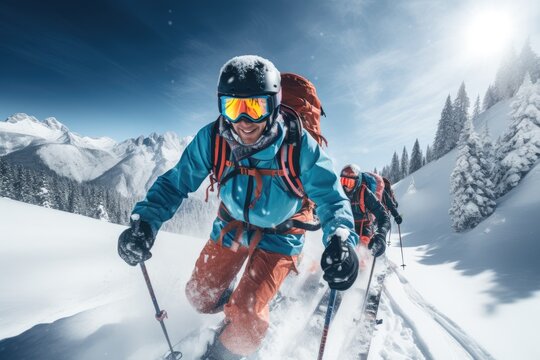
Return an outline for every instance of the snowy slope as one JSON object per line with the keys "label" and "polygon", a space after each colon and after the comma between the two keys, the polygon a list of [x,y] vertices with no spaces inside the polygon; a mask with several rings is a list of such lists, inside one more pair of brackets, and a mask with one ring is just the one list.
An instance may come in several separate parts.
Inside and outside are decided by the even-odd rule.
{"label": "snowy slope", "polygon": [[[3,259],[0,272],[13,275],[0,277],[0,340],[0,358],[57,359],[154,359],[167,350],[159,325],[153,320],[153,309],[139,269],[125,265],[116,255],[116,240],[123,227],[75,215],[0,198],[0,225],[4,231],[0,253]],[[433,320],[433,314],[444,314],[431,306],[426,299],[419,298],[418,292],[402,276],[421,273],[420,265],[409,261],[407,269],[400,277],[388,275],[387,292],[392,296],[384,295],[379,313],[384,322],[375,333],[371,357],[390,359],[468,358],[469,352],[450,335],[456,332],[467,347],[475,348],[475,341],[455,323],[443,326]],[[200,239],[161,232],[153,250],[154,256],[147,265],[160,305],[169,312],[167,326],[174,342],[196,329],[216,326],[222,315],[202,315],[195,313],[186,300],[183,289],[207,234],[201,234]],[[299,344],[302,329],[317,299],[315,294],[299,299],[291,310],[272,312],[270,334],[257,359],[263,360],[279,358],[293,360],[313,359],[318,349],[319,333]],[[346,293],[340,310],[331,327],[325,359],[336,359],[340,352],[349,357],[354,353],[354,346],[342,348],[349,333],[355,329],[353,319],[363,296],[367,278],[368,261],[353,288]],[[290,276],[283,287],[285,295],[294,297],[313,264],[317,265],[322,248],[319,232],[309,236],[298,276]],[[459,282],[461,277],[449,265],[434,272],[424,271],[424,280],[429,286]],[[205,338],[201,337],[184,344],[182,349],[186,351],[195,346],[200,350]],[[391,248],[390,259],[394,258],[396,248]]]}
{"label": "snowy slope", "polygon": [[[124,227],[76,215],[0,198],[0,227],[3,231],[0,249],[2,260],[0,271],[3,275],[0,279],[0,339],[18,336],[10,342],[0,342],[0,359],[26,358],[31,359],[152,359],[163,352],[162,332],[153,317],[153,308],[139,269],[125,264],[116,253],[117,237]],[[201,317],[192,310],[184,296],[183,287],[190,274],[203,240],[161,232],[153,251],[154,257],[147,265],[161,306],[168,310],[171,319],[166,326],[177,338],[192,330],[184,324],[194,326],[211,321],[213,317]]]}
{"label": "snowy slope", "polygon": [[[529,331],[529,326],[540,323],[540,313],[536,310],[540,305],[540,276],[537,256],[540,252],[538,240],[540,225],[536,218],[540,208],[540,167],[536,166],[517,188],[498,201],[496,212],[474,229],[458,235],[451,230],[447,211],[450,205],[449,190],[449,177],[453,168],[456,154],[454,150],[444,157],[424,167],[394,186],[405,222],[401,226],[407,270],[398,270],[401,276],[387,279],[387,293],[392,297],[407,292],[403,289],[411,285],[421,294],[426,302],[450,319],[496,359],[538,359],[540,355],[535,331]],[[478,119],[479,123],[487,123],[493,137],[497,137],[509,123],[509,101],[497,104]],[[397,265],[402,264],[398,246],[392,247],[387,254]],[[433,336],[433,332],[422,330],[422,324],[414,324],[417,328],[415,333],[426,341]],[[444,353],[445,347],[443,343],[435,350],[439,355]],[[384,344],[379,344],[378,353],[384,352]],[[400,242],[395,233],[393,239],[395,246]],[[411,303],[404,297],[405,304]],[[405,307],[401,311],[410,312]],[[413,317],[408,320],[414,322]]]}
{"label": "snowy slope", "polygon": [[16,164],[20,164],[35,169],[50,169],[58,174],[75,180],[79,182],[91,180],[100,175],[105,171],[116,164],[119,160],[115,155],[110,152],[97,149],[90,149],[81,147],[74,145],[69,142],[53,142],[27,146],[4,156],[6,160]]}
{"label": "snowy slope", "polygon": [[[167,348],[159,325],[154,319],[154,310],[139,268],[126,265],[116,254],[117,237],[124,227],[76,215],[0,198],[0,226],[3,230],[0,247],[0,272],[11,275],[0,277],[0,340],[0,358],[12,359],[19,358],[47,360],[75,359],[153,359],[161,355]],[[214,326],[221,320],[222,315],[200,315],[192,309],[184,295],[184,287],[191,273],[197,256],[207,239],[207,232],[196,238],[160,232],[153,250],[153,258],[146,263],[160,306],[168,311],[167,327],[173,340],[179,339],[196,329]],[[300,270],[306,275],[305,268],[318,261],[322,246],[319,236],[308,243]],[[308,311],[300,303],[298,317],[306,316]],[[302,277],[292,277],[287,286],[294,288],[294,280]]]}

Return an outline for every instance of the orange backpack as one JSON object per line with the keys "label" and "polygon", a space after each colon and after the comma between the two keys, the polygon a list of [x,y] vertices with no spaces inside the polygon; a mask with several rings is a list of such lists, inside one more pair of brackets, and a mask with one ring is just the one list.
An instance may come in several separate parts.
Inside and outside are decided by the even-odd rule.
{"label": "orange backpack", "polygon": [[357,195],[358,199],[355,199],[351,204],[354,210],[359,211],[363,214],[368,215],[369,211],[367,211],[365,204],[364,197],[365,189],[368,188],[382,204],[383,199],[384,183],[383,178],[379,175],[374,173],[366,172],[361,172],[361,185],[357,191]]}
{"label": "orange backpack", "polygon": [[375,216],[366,208],[365,201],[365,192],[366,188],[370,190],[380,202],[382,202],[384,187],[384,180],[380,175],[368,172],[361,172],[361,184],[354,194],[351,203],[351,205],[355,219],[355,226],[357,233],[361,236],[361,240],[366,246],[368,243],[371,236],[365,237],[364,233],[364,229],[370,229],[371,225],[375,219]]}
{"label": "orange backpack", "polygon": [[322,115],[326,116],[317,95],[315,86],[307,79],[299,75],[291,73],[281,73],[282,99],[281,101],[284,106],[294,110],[299,115],[302,125],[320,145],[328,145],[327,141],[321,133],[320,119]]}

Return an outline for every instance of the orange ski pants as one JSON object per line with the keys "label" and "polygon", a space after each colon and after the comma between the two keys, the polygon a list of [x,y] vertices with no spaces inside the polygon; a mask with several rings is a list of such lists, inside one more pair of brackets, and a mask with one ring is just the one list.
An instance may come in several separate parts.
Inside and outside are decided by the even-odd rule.
{"label": "orange ski pants", "polygon": [[[248,260],[245,270],[241,277],[228,302],[224,305],[225,326],[219,337],[222,344],[233,353],[246,356],[255,352],[261,344],[269,325],[269,303],[276,293],[290,271],[294,269],[297,257],[268,252],[261,249],[256,249]],[[187,297],[196,310],[202,313],[214,313],[220,298],[239,272],[248,256],[248,251],[247,247],[241,247],[235,252],[214,242],[210,239],[202,250],[197,260],[191,277],[186,286],[186,293]]]}

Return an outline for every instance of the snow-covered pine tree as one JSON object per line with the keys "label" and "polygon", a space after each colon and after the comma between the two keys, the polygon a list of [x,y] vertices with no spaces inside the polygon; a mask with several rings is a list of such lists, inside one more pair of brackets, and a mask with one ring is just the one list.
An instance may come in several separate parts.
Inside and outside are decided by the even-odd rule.
{"label": "snow-covered pine tree", "polygon": [[7,163],[2,159],[4,158],[0,157],[0,197],[7,197],[8,191],[8,168]]}
{"label": "snow-covered pine tree", "polygon": [[479,136],[480,146],[479,160],[482,171],[485,177],[485,185],[483,190],[485,195],[484,196],[490,200],[486,203],[491,206],[480,207],[484,217],[490,216],[496,206],[495,186],[492,180],[494,171],[495,155],[492,141],[490,136],[488,127],[486,122]]}
{"label": "snow-covered pine tree", "polygon": [[425,156],[426,164],[432,161],[433,160],[432,151],[432,150],[429,144],[428,143],[426,150]]}
{"label": "snow-covered pine tree", "polygon": [[459,149],[455,167],[451,175],[450,183],[451,205],[449,212],[454,230],[458,232],[473,228],[477,225],[487,216],[493,212],[495,205],[491,195],[484,190],[489,187],[489,180],[483,170],[481,163],[482,151],[480,141],[473,128],[472,122],[469,118],[466,122],[460,137],[458,148]]}
{"label": "snow-covered pine tree", "polygon": [[495,86],[489,85],[484,96],[482,108],[484,111],[489,109],[499,101],[498,96],[494,87]]}
{"label": "snow-covered pine tree", "polygon": [[530,45],[530,41],[531,40],[527,39],[523,47],[519,56],[519,75],[520,79],[524,79],[526,74],[529,73],[531,80],[534,84],[540,77],[540,59],[536,53],[535,54]]}
{"label": "snow-covered pine tree", "polygon": [[68,187],[69,191],[68,202],[68,211],[72,213],[78,214],[82,214],[84,209],[82,205],[82,199],[81,195],[80,188],[77,183],[73,182],[71,182]]}
{"label": "snow-covered pine tree", "polygon": [[465,84],[463,81],[458,91],[456,98],[453,103],[452,124],[452,130],[449,135],[448,144],[450,150],[456,147],[461,133],[465,123],[469,117],[468,111],[469,111],[470,102],[465,88]]}
{"label": "snow-covered pine tree", "polygon": [[52,208],[53,206],[51,198],[51,193],[49,189],[48,178],[44,171],[39,171],[38,174],[37,188],[34,190],[37,192],[36,197],[37,201],[37,205],[48,208]]}
{"label": "snow-covered pine tree", "polygon": [[518,58],[513,47],[511,47],[505,56],[496,74],[495,89],[497,97],[497,101],[513,97],[518,89],[523,79],[520,76],[520,66]]}
{"label": "snow-covered pine tree", "polygon": [[400,171],[401,178],[403,178],[407,176],[409,172],[409,156],[406,147],[404,146],[403,148],[401,160]]}
{"label": "snow-covered pine tree", "polygon": [[10,198],[14,200],[21,201],[22,201],[22,196],[21,198],[22,190],[23,179],[22,174],[22,167],[18,165],[13,165],[12,163],[11,168],[11,185]]}
{"label": "snow-covered pine tree", "polygon": [[59,176],[52,176],[51,186],[51,190],[53,194],[52,199],[53,204],[53,208],[64,211],[68,211],[68,195],[69,195],[67,183],[67,179]]}
{"label": "snow-covered pine tree", "polygon": [[389,178],[389,167],[390,166],[386,165],[384,166],[383,167],[383,168],[381,172],[381,175],[384,177]]}
{"label": "snow-covered pine tree", "polygon": [[477,119],[481,111],[480,104],[480,98],[478,94],[477,97],[475,101],[471,118],[473,121]]}
{"label": "snow-covered pine tree", "polygon": [[5,166],[7,167],[6,180],[6,197],[16,200],[22,200],[18,197],[20,197],[22,182],[20,175],[21,167],[14,164],[6,161]]}
{"label": "snow-covered pine tree", "polygon": [[449,94],[448,96],[443,109],[441,113],[441,117],[439,121],[437,130],[433,146],[433,160],[439,159],[441,157],[451,150],[449,143],[450,134],[452,130],[453,108],[451,98]]}
{"label": "snow-covered pine tree", "polygon": [[517,94],[516,99],[512,104],[512,121],[509,127],[502,136],[500,143],[497,149],[497,156],[498,168],[494,176],[497,197],[499,197],[505,194],[517,185],[522,178],[535,164],[540,156],[540,82],[533,84],[528,73],[524,81]]}
{"label": "snow-covered pine tree", "polygon": [[100,202],[97,207],[95,218],[96,218],[103,221],[110,222],[110,218],[105,207],[102,202]]}
{"label": "snow-covered pine tree", "polygon": [[36,187],[34,183],[35,178],[32,173],[28,168],[21,167],[20,177],[21,181],[21,192],[19,195],[19,200],[28,203],[33,204],[37,204],[36,195],[34,191]]}
{"label": "snow-covered pine tree", "polygon": [[411,155],[410,165],[409,170],[409,174],[413,173],[422,167],[422,161],[423,156],[420,147],[418,139],[416,139],[415,143],[414,143]]}
{"label": "snow-covered pine tree", "polygon": [[401,179],[400,168],[400,163],[399,158],[397,154],[397,152],[394,152],[391,162],[390,167],[389,174],[388,178],[392,184],[396,183],[397,182]]}

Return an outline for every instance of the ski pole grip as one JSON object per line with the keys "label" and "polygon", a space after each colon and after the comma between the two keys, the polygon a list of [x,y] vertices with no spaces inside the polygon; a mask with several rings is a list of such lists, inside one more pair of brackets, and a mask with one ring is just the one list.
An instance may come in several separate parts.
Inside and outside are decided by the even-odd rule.
{"label": "ski pole grip", "polygon": [[130,218],[131,220],[131,225],[135,233],[139,233],[140,221],[140,215],[138,214],[132,214]]}

